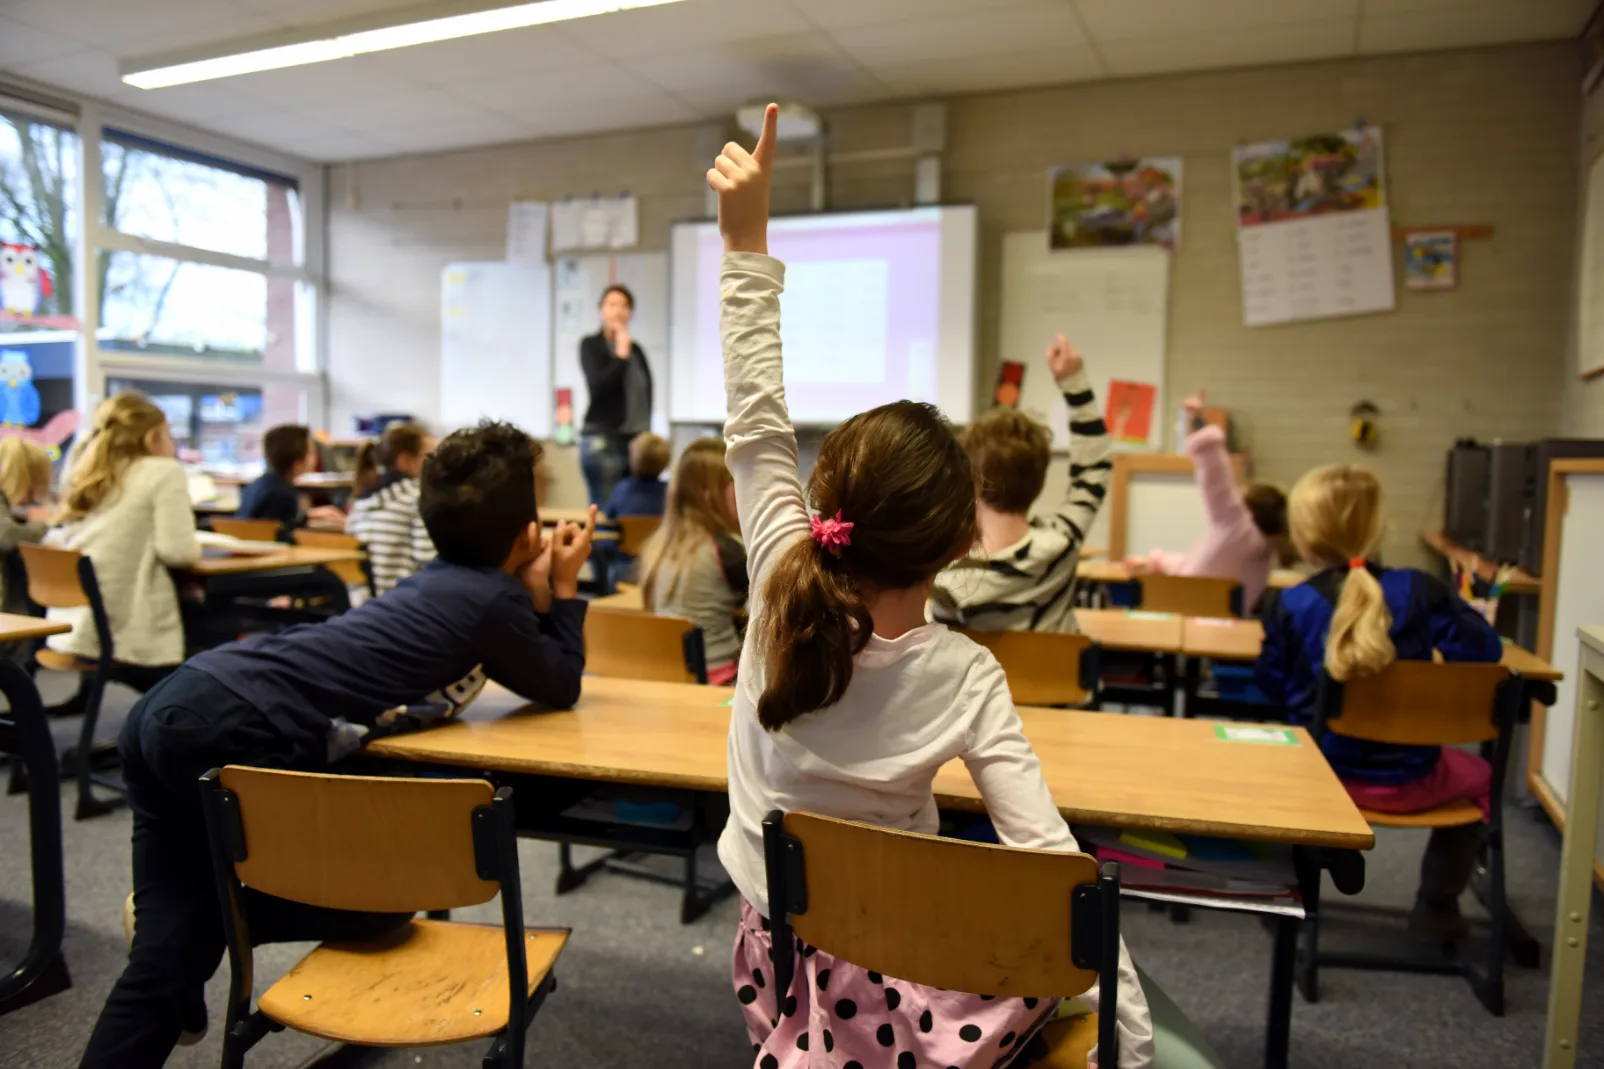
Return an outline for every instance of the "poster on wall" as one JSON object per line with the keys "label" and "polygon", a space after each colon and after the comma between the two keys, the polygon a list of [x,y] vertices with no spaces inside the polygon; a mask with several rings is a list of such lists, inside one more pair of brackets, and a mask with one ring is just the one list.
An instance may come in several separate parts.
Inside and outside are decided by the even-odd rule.
{"label": "poster on wall", "polygon": [[1110,381],[1104,422],[1115,442],[1123,444],[1146,445],[1151,435],[1154,410],[1157,398],[1157,387],[1153,384],[1114,379]]}
{"label": "poster on wall", "polygon": [[1391,310],[1395,307],[1389,214],[1384,193],[1382,132],[1379,126],[1361,126],[1345,131],[1242,145],[1233,150],[1233,172],[1245,324],[1257,326]]}
{"label": "poster on wall", "polygon": [[1404,235],[1404,287],[1413,290],[1449,290],[1457,286],[1458,241],[1457,234],[1451,230],[1409,231]]}
{"label": "poster on wall", "polygon": [[1136,245],[1156,245],[1173,251],[1179,244],[1182,160],[1178,157],[1144,157],[1054,167],[1049,172],[1049,246],[1055,250]]}

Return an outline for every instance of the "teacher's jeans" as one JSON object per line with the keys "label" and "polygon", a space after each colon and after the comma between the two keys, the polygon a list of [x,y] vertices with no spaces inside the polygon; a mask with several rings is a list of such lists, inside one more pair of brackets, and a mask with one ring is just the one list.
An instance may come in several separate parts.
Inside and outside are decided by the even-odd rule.
{"label": "teacher's jeans", "polygon": [[587,432],[582,435],[580,458],[582,472],[587,485],[591,503],[600,508],[605,508],[616,485],[628,471],[628,451],[630,436]]}

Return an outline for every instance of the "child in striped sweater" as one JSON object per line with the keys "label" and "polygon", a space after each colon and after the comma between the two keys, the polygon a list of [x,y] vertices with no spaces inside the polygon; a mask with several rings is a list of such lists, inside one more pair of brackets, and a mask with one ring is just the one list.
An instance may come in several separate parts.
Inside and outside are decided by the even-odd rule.
{"label": "child in striped sweater", "polygon": [[345,530],[362,541],[371,559],[375,592],[382,594],[435,558],[436,550],[419,514],[420,485],[419,477],[425,459],[433,452],[435,443],[424,428],[412,423],[392,424],[376,443],[369,442],[360,453],[354,488],[355,496]]}
{"label": "child in striped sweater", "polygon": [[1070,411],[1070,483],[1065,500],[1052,512],[1032,517],[1027,512],[1044,487],[1052,436],[1046,427],[1015,409],[996,409],[962,430],[960,437],[976,474],[979,546],[937,577],[930,599],[935,620],[976,630],[1077,631],[1072,605],[1076,570],[1084,540],[1105,497],[1111,474],[1111,442],[1080,356],[1062,335],[1056,335],[1045,358]]}

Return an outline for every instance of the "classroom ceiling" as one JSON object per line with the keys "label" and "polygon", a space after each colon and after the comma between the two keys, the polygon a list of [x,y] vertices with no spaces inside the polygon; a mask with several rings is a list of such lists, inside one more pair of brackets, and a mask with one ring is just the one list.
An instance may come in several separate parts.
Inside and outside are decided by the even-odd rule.
{"label": "classroom ceiling", "polygon": [[823,106],[1355,55],[1428,50],[1578,36],[1596,0],[696,0],[186,86],[144,92],[119,81],[120,61],[176,50],[224,45],[245,36],[416,7],[415,0],[0,0],[0,70],[319,161],[349,160],[724,117],[752,99],[783,98]]}

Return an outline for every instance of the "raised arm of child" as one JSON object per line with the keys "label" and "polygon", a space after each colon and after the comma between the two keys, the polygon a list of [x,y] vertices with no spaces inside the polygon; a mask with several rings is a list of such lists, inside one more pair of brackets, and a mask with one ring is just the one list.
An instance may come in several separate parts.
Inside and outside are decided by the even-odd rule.
{"label": "raised arm of child", "polygon": [[755,591],[783,548],[810,529],[798,473],[797,443],[784,397],[779,298],[784,282],[784,265],[767,255],[769,176],[776,138],[777,107],[767,107],[762,136],[751,154],[733,142],[726,145],[706,179],[718,197],[719,224],[725,247],[721,277],[721,321],[727,401],[726,460],[734,481],[737,511],[747,551],[749,573]]}
{"label": "raised arm of child", "polygon": [[[973,722],[963,760],[984,801],[1000,840],[1008,846],[1073,852],[1079,848],[1055,804],[1042,775],[1039,761],[1026,738],[1002,669],[993,662],[987,668],[991,677],[975,688],[980,709]],[[1146,999],[1122,938],[1120,953],[1117,1022],[1120,1066],[1138,1069],[1151,1065],[1153,1057],[1153,1023]],[[1096,985],[1080,997],[1095,1009],[1100,995]]]}
{"label": "raised arm of child", "polygon": [[[1184,401],[1185,422],[1189,432],[1183,447],[1194,463],[1194,477],[1202,496],[1206,521],[1212,528],[1240,530],[1252,521],[1231,465],[1225,434],[1220,428],[1203,423],[1204,392],[1199,390]],[[1187,557],[1186,552],[1156,549],[1145,557],[1128,560],[1135,570],[1164,574],[1175,574]]]}
{"label": "raised arm of child", "polygon": [[1084,368],[1084,359],[1060,333],[1048,348],[1047,362],[1069,409],[1071,439],[1069,452],[1070,480],[1065,500],[1049,521],[1066,533],[1076,547],[1082,545],[1106,496],[1112,468],[1112,443]]}

